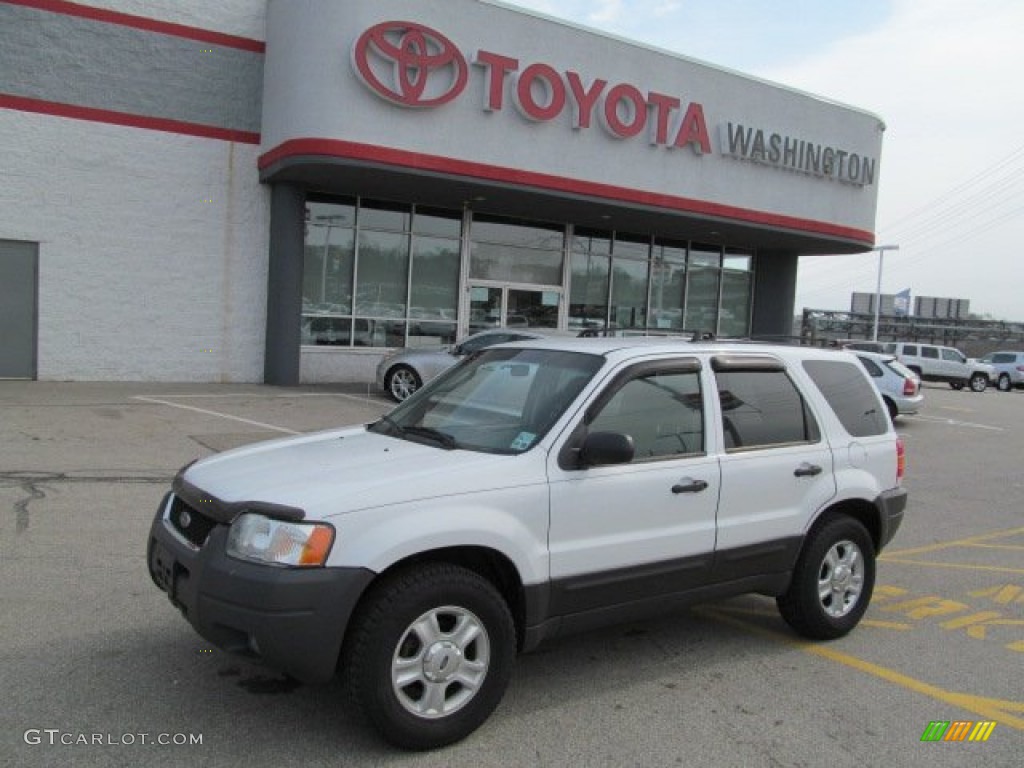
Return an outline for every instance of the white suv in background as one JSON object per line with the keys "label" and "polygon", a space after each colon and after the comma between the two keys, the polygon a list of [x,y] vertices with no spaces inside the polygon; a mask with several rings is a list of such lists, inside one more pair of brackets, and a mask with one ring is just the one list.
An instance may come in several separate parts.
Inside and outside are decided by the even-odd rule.
{"label": "white suv in background", "polygon": [[999,391],[1007,392],[1014,388],[1024,387],[1024,352],[1004,351],[996,351],[979,358],[979,362],[991,365],[994,370],[993,378]]}
{"label": "white suv in background", "polygon": [[459,740],[483,723],[502,699],[517,654],[553,637],[680,609],[690,603],[752,592],[774,597],[785,621],[804,637],[831,640],[856,627],[873,596],[876,557],[903,521],[903,445],[859,360],[842,351],[658,339],[594,338],[526,341],[480,349],[424,386],[376,422],[247,446],[191,463],[179,472],[152,522],[147,558],[152,579],[204,639],[225,650],[252,655],[304,682],[323,682],[340,672],[355,700],[387,740],[408,749],[434,748]]}
{"label": "white suv in background", "polygon": [[967,358],[963,353],[953,347],[913,342],[891,342],[884,345],[884,351],[895,355],[899,361],[919,376],[923,382],[947,382],[954,390],[961,390],[966,386],[975,392],[984,392],[994,377],[994,370],[991,365]]}

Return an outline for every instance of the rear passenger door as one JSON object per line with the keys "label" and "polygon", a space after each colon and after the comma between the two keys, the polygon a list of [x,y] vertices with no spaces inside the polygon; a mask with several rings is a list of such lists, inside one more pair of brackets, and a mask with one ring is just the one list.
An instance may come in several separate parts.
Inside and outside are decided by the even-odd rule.
{"label": "rear passenger door", "polygon": [[[551,614],[566,615],[682,591],[707,581],[714,553],[716,512],[719,490],[718,460],[707,452],[706,401],[699,362],[694,358],[640,363],[617,375],[586,411],[561,450],[553,452],[549,468],[551,508],[550,532]],[[631,435],[637,448],[632,463],[581,468],[573,465],[573,451],[587,433],[612,432]]]}
{"label": "rear passenger door", "polygon": [[717,581],[788,570],[794,563],[808,518],[836,494],[831,451],[808,404],[780,361],[766,356],[722,356],[711,359],[722,418],[721,488],[715,567]]}

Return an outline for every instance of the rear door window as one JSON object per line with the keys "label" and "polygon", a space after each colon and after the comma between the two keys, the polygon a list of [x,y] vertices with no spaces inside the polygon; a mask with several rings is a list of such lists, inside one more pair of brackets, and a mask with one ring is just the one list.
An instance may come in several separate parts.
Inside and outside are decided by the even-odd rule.
{"label": "rear door window", "polygon": [[784,370],[731,370],[717,372],[716,377],[722,411],[725,446],[727,451],[741,450],[799,443],[812,443],[820,441],[820,432],[814,417],[797,388]]}

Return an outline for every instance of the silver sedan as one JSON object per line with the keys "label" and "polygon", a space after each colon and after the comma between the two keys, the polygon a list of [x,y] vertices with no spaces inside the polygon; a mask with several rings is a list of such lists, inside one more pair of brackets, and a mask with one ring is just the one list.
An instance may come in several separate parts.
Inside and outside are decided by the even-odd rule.
{"label": "silver sedan", "polygon": [[858,350],[853,350],[870,375],[873,383],[881,394],[892,420],[898,416],[918,413],[924,401],[924,396],[921,391],[920,380],[915,373],[903,365],[891,354],[876,353]]}
{"label": "silver sedan", "polygon": [[380,388],[396,401],[401,402],[410,396],[424,384],[455,364],[462,358],[471,353],[483,348],[506,342],[544,338],[546,334],[525,329],[494,328],[470,335],[457,345],[435,348],[401,348],[386,355],[378,365],[376,371],[376,380]]}

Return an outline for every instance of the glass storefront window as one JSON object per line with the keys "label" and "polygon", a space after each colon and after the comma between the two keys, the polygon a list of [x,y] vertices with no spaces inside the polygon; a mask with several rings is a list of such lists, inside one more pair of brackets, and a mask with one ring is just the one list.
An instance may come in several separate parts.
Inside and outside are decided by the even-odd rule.
{"label": "glass storefront window", "polygon": [[574,252],[571,256],[571,272],[569,318],[569,329],[606,328],[608,312],[608,295],[610,260],[609,256],[601,253],[584,253]]}
{"label": "glass storefront window", "polygon": [[462,217],[460,212],[417,206],[413,220],[413,232],[417,234],[457,239],[461,236]]}
{"label": "glass storefront window", "polygon": [[719,334],[725,336],[747,336],[750,332],[750,314],[752,286],[753,253],[731,249],[727,249],[724,258],[724,268],[722,274],[722,293],[719,323]]}
{"label": "glass storefront window", "polygon": [[686,243],[656,240],[654,245],[651,272],[651,297],[650,326],[660,329],[683,329],[683,311],[685,292],[686,268]]}
{"label": "glass storefront window", "polygon": [[405,316],[409,257],[409,237],[405,234],[359,231],[359,241],[356,303],[355,314],[388,318]]}
{"label": "glass storefront window", "polygon": [[528,224],[519,220],[480,215],[473,218],[471,234],[470,276],[475,279],[545,285],[561,285],[565,226]]}
{"label": "glass storefront window", "polygon": [[573,232],[570,260],[571,267],[568,327],[573,330],[589,328],[606,328],[608,321],[608,294],[610,279],[612,232],[579,227]]}
{"label": "glass storefront window", "polygon": [[374,201],[361,201],[359,212],[358,225],[361,230],[368,229],[403,232],[410,231],[411,211],[411,206]]}
{"label": "glass storefront window", "polygon": [[722,248],[710,245],[691,244],[689,256],[689,270],[685,308],[684,328],[688,331],[718,333],[719,283],[722,260]]}
{"label": "glass storefront window", "polygon": [[346,205],[311,204],[307,209],[306,237],[304,250],[303,311],[327,314],[351,314],[353,268],[355,251],[354,244],[354,233],[349,224],[354,220],[354,207]]}
{"label": "glass storefront window", "polygon": [[[412,206],[381,202],[311,197],[306,206],[306,234],[304,250],[302,344],[309,345],[390,347],[426,343],[439,345],[453,342],[456,334],[461,224],[462,212],[430,209],[414,211]],[[427,236],[409,235],[415,220],[415,229]],[[410,294],[410,271],[415,281]]]}
{"label": "glass storefront window", "polygon": [[647,324],[647,307],[650,239],[639,236],[617,235],[613,245],[610,323],[615,328],[645,328]]}
{"label": "glass storefront window", "polygon": [[[737,336],[749,335],[755,255],[753,251],[576,227],[481,214],[473,216],[468,275],[476,290],[494,291],[500,299],[480,318],[483,307],[474,299],[466,322],[471,330],[498,322],[555,328],[564,312],[569,329],[614,327],[701,331]],[[385,347],[453,344],[458,330],[463,246],[463,211],[311,195],[306,206],[301,340],[303,345]],[[567,230],[571,231],[568,286],[563,275]]]}

